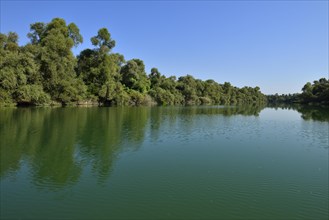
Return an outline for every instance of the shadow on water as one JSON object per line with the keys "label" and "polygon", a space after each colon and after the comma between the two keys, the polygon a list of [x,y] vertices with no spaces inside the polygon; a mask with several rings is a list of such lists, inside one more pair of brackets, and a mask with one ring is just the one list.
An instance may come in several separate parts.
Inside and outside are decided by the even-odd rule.
{"label": "shadow on water", "polygon": [[281,104],[279,105],[270,105],[267,107],[278,109],[283,109],[294,110],[300,113],[301,113],[301,118],[305,120],[312,120],[316,121],[329,122],[329,106],[312,106],[308,105],[288,104]]}

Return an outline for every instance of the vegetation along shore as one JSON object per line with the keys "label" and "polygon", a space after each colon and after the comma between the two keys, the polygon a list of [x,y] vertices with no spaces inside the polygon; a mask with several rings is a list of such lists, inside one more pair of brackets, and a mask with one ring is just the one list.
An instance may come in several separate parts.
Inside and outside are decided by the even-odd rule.
{"label": "vegetation along shore", "polygon": [[62,18],[55,18],[48,23],[37,22],[30,25],[28,36],[31,42],[22,46],[18,46],[18,36],[14,31],[7,34],[0,33],[0,53],[1,57],[0,64],[1,71],[0,76],[0,106],[8,106],[81,105],[98,105],[102,106],[119,105],[165,105],[238,104],[293,103],[314,103],[329,104],[329,81],[324,78],[305,85],[302,90],[302,94],[286,95],[264,95],[258,86],[253,88],[247,86],[239,88],[228,82],[221,84],[210,79],[205,81],[197,79],[190,75],[179,77],[173,76],[167,77],[159,72],[158,68],[152,68],[149,74],[146,73],[145,66],[142,60],[138,59],[125,60],[123,55],[111,52],[115,46],[115,42],[106,28],[99,29],[98,34],[90,39],[94,48],[82,50],[78,56],[74,56],[72,48],[83,42],[83,38],[80,34],[77,25],[73,23],[68,24]]}

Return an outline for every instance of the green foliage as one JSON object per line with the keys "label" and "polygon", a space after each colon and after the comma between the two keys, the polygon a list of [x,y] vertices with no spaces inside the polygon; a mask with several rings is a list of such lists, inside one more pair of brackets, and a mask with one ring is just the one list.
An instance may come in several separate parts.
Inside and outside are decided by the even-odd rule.
{"label": "green foliage", "polygon": [[2,58],[0,62],[0,66],[1,70],[0,75],[0,103],[3,105],[10,105],[14,103],[20,104],[24,103],[25,104],[38,105],[50,103],[49,95],[44,92],[41,82],[41,78],[39,72],[39,66],[35,59],[34,55],[31,53],[32,48],[27,46],[23,47],[19,47],[17,43],[18,39],[17,34],[11,32],[7,35],[1,34],[1,42],[2,46],[0,52]]}
{"label": "green foliage", "polygon": [[27,35],[30,39],[32,44],[36,44],[40,43],[41,39],[42,38],[43,38],[46,28],[46,24],[42,22],[37,22],[35,23],[30,25],[30,33],[27,34]]}
{"label": "green foliage", "polygon": [[159,87],[152,89],[149,93],[155,100],[159,105],[172,105],[177,104],[173,101],[175,101],[175,97],[171,92],[160,87]]}
{"label": "green foliage", "polygon": [[197,85],[196,81],[193,76],[189,75],[181,77],[178,79],[177,88],[181,93],[183,95],[185,104],[189,105],[193,105],[200,104],[199,101],[199,99],[197,95]]}
{"label": "green foliage", "polygon": [[312,85],[310,82],[309,82],[305,84],[302,90],[303,91],[300,97],[302,103],[314,103],[329,104],[329,80],[324,78],[321,78],[321,79],[314,81]]}
{"label": "green foliage", "polygon": [[320,78],[322,79],[316,80],[312,83],[308,82],[303,86],[301,94],[292,94],[284,95],[286,94],[280,95],[276,94],[267,96],[268,102],[272,104],[291,103],[313,104],[329,105],[329,80],[324,78]]}
{"label": "green foliage", "polygon": [[[235,104],[246,104],[265,103],[266,99],[258,87],[253,88],[249,87],[239,88],[233,86],[227,82],[220,84],[212,80],[203,81],[190,75],[179,77],[177,81],[175,76],[167,77],[161,74],[157,68],[152,68],[150,74],[146,74],[144,62],[139,59],[132,59],[126,62],[123,55],[111,52],[115,45],[110,33],[106,28],[100,28],[96,35],[90,39],[95,48],[82,50],[76,58],[71,49],[84,41],[76,24],[72,23],[67,25],[65,19],[55,18],[48,23],[38,22],[30,25],[29,37],[31,42],[23,46],[18,46],[18,35],[12,31],[7,34],[0,34],[0,53],[1,57],[0,64],[1,69],[0,78],[0,105],[43,105],[59,103],[65,105],[84,103],[97,103],[101,105],[151,105],[155,104],[164,105]],[[320,86],[316,86],[314,90],[311,84],[305,87],[305,94],[312,96],[318,96],[324,99],[328,96],[319,95],[324,89]]]}
{"label": "green foliage", "polygon": [[98,31],[98,35],[91,38],[91,41],[93,45],[98,47],[98,50],[102,53],[108,53],[114,46],[115,48],[115,41],[111,39],[111,35],[110,34],[106,28],[102,28]]}
{"label": "green foliage", "polygon": [[151,84],[151,90],[148,92],[159,105],[179,105],[184,103],[184,98],[180,91],[176,89],[177,86],[176,77],[172,76],[168,78],[167,78],[159,72],[157,68],[152,68],[149,76]]}
{"label": "green foliage", "polygon": [[81,35],[80,36],[80,31],[78,27],[73,23],[71,23],[66,27],[68,27],[69,37],[69,38],[73,40],[74,44],[74,46],[76,46],[81,43],[83,43],[83,39]]}
{"label": "green foliage", "polygon": [[278,95],[277,93],[273,95],[268,95],[267,97],[268,103],[273,104],[289,104],[296,103],[300,102],[300,94],[286,94]]}
{"label": "green foliage", "polygon": [[138,91],[131,89],[129,91],[128,89],[128,93],[130,98],[129,104],[132,105],[136,105],[136,106],[144,104],[150,104],[149,101],[149,99],[146,94],[143,94]]}
{"label": "green foliage", "polygon": [[42,78],[42,83],[45,91],[50,94],[52,100],[66,104],[81,100],[85,96],[84,92],[86,91],[83,84],[77,79],[75,70],[76,60],[71,50],[73,46],[75,46],[82,42],[82,37],[79,33],[79,30],[76,25],[72,23],[66,26],[66,22],[63,19],[55,18],[50,23],[46,24],[39,22],[31,25],[31,32],[27,35],[31,38],[31,43],[36,46],[37,50],[36,57],[36,61],[40,64],[39,72]]}
{"label": "green foliage", "polygon": [[22,104],[27,104],[42,105],[46,103],[50,103],[50,96],[44,92],[41,85],[26,85],[19,87],[14,96],[17,103]]}
{"label": "green foliage", "polygon": [[124,105],[128,102],[127,94],[125,90],[120,82],[121,78],[120,69],[121,71],[121,65],[125,62],[123,56],[119,54],[109,54],[110,50],[114,47],[115,43],[110,37],[110,34],[106,28],[103,28],[98,31],[98,35],[91,38],[91,41],[94,46],[98,46],[94,50],[88,49],[82,51],[78,57],[78,65],[76,69],[78,75],[83,81],[87,87],[87,97],[97,97],[98,101],[104,104],[109,105],[115,104]]}
{"label": "green foliage", "polygon": [[150,81],[147,77],[146,73],[145,72],[145,66],[142,60],[137,59],[133,59],[131,60],[130,60],[121,68],[122,82],[127,88],[132,89],[138,91],[142,93],[146,93],[150,88]]}

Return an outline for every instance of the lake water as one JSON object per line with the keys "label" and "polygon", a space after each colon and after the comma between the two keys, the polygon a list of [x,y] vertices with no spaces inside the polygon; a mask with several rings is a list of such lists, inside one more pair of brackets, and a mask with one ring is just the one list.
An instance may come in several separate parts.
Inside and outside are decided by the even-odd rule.
{"label": "lake water", "polygon": [[146,107],[104,108],[100,107],[82,108],[34,108],[0,109],[1,174],[1,219],[11,218],[32,219],[171,219],[328,219],[328,155],[329,109],[303,109],[246,107],[199,106],[201,107]]}

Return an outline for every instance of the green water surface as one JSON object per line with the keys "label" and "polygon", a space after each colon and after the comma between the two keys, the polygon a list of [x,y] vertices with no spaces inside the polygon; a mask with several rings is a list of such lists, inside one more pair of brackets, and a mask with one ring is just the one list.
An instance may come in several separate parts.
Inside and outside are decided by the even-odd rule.
{"label": "green water surface", "polygon": [[0,109],[1,196],[0,219],[200,219],[328,219],[328,155],[329,109],[315,108],[263,108],[254,106],[244,107],[202,106],[198,107],[120,107],[103,108],[99,107],[83,108],[36,108]]}

